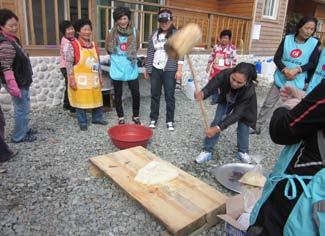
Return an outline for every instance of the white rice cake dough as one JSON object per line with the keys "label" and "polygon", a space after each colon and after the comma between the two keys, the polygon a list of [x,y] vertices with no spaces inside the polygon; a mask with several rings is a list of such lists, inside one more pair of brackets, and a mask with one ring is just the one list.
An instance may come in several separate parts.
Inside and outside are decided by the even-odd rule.
{"label": "white rice cake dough", "polygon": [[245,184],[259,187],[263,187],[266,181],[266,177],[261,174],[255,171],[248,171],[247,173],[243,175],[239,181],[240,183],[244,183]]}
{"label": "white rice cake dough", "polygon": [[137,175],[135,176],[134,180],[140,183],[148,185],[153,185],[165,183],[177,178],[179,174],[176,168],[174,167],[170,164],[164,161],[159,160],[159,161],[155,160],[150,162],[138,171]]}

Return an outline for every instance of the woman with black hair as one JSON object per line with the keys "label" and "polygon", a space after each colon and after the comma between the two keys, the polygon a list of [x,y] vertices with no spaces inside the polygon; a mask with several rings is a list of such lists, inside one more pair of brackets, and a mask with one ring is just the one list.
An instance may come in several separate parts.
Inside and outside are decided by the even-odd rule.
{"label": "woman with black hair", "polygon": [[306,235],[310,236],[325,235],[325,139],[325,80],[321,80],[317,86],[307,95],[301,90],[288,86],[283,87],[280,92],[281,99],[283,103],[280,107],[275,110],[271,119],[269,130],[272,141],[277,144],[286,145],[280,154],[264,186],[262,195],[252,211],[250,217],[250,226],[246,234],[247,236],[300,235]]}
{"label": "woman with black hair", "polygon": [[172,18],[173,20],[172,12],[167,9],[163,9],[158,12],[159,29],[150,37],[147,53],[147,58],[144,77],[148,79],[150,74],[151,92],[151,106],[150,119],[151,121],[149,127],[154,128],[156,127],[159,115],[160,100],[162,87],[164,87],[164,91],[166,103],[166,121],[167,129],[174,132],[175,94],[176,80],[181,80],[183,62],[182,60],[176,61],[169,57],[166,52],[164,47],[169,37],[175,33],[176,29],[173,24]]}
{"label": "woman with black hair", "polygon": [[[236,46],[231,43],[232,34],[231,30],[227,29],[226,29],[222,31],[221,32],[219,36],[219,41],[220,43],[215,45],[208,60],[208,64],[206,70],[208,74],[208,78],[209,80],[214,77],[224,69],[234,67],[237,63],[237,61]],[[212,95],[212,99],[211,103],[212,105],[217,104],[218,100],[218,91],[215,91],[215,94]]]}
{"label": "woman with black hair", "polygon": [[208,82],[208,84],[200,91],[194,93],[197,100],[202,100],[207,98],[213,94],[218,88],[220,91],[218,105],[213,122],[212,122],[210,127],[206,131],[206,136],[204,140],[204,146],[203,150],[196,159],[196,163],[202,163],[212,159],[212,153],[215,145],[218,141],[220,136],[220,132],[236,122],[238,123],[237,130],[237,145],[238,149],[237,158],[242,161],[248,163],[250,162],[250,158],[248,154],[249,146],[249,127],[255,128],[257,116],[257,103],[255,89],[255,84],[257,77],[255,67],[251,64],[242,62],[235,67],[223,70],[216,76]]}
{"label": "woman with black hair", "polygon": [[320,51],[319,47],[320,43],[318,39],[313,37],[313,36],[316,31],[317,19],[313,17],[305,16],[297,24],[295,33],[287,35],[280,44],[274,56],[274,63],[276,64],[277,68],[274,75],[274,83],[270,89],[259,113],[255,133],[259,134],[265,123],[269,114],[280,98],[279,93],[281,88],[286,84],[302,90],[306,89],[310,77],[312,76],[313,72],[316,67]]}
{"label": "woman with black hair", "polygon": [[113,16],[115,23],[114,27],[109,31],[106,37],[106,43],[105,47],[110,57],[111,61],[110,72],[109,70],[110,77],[113,81],[116,111],[118,116],[118,124],[125,124],[124,113],[122,103],[123,81],[126,81],[131,92],[133,113],[132,120],[135,124],[141,124],[139,116],[140,103],[139,82],[138,77],[137,54],[137,50],[139,46],[139,38],[138,33],[131,21],[131,13],[129,9],[125,7],[118,7],[113,11]]}
{"label": "woman with black hair", "polygon": [[79,19],[74,24],[74,28],[78,37],[69,44],[65,55],[68,80],[68,95],[71,106],[76,108],[77,117],[80,129],[85,132],[88,128],[86,112],[86,109],[92,109],[92,124],[107,125],[107,123],[103,118],[103,102],[101,89],[102,83],[99,60],[99,54],[94,42],[91,41],[92,29],[92,24],[90,20],[86,19]]}
{"label": "woman with black hair", "polygon": [[18,25],[18,17],[11,11],[7,9],[0,9],[0,53],[1,63],[0,77],[2,83],[6,84],[6,88],[10,95],[11,95],[14,107],[14,129],[12,133],[11,139],[13,143],[26,142],[32,142],[38,139],[34,136],[34,132],[29,127],[30,100],[29,89],[32,83],[32,77],[33,73],[28,54],[22,47],[18,38],[17,39]]}
{"label": "woman with black hair", "polygon": [[63,108],[68,110],[72,113],[76,112],[75,111],[75,108],[71,107],[68,97],[68,82],[66,66],[65,54],[70,43],[70,42],[74,40],[74,35],[75,31],[71,22],[66,20],[65,20],[61,22],[60,23],[59,28],[62,35],[60,50],[60,70],[65,80],[65,89],[63,103]]}

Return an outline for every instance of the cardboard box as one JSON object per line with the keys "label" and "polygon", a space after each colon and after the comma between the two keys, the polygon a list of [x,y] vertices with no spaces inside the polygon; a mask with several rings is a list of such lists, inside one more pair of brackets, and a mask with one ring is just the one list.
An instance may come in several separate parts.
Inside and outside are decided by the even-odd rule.
{"label": "cardboard box", "polygon": [[[237,222],[237,220],[244,211],[244,196],[243,194],[239,194],[234,196],[227,199],[226,204],[226,214],[218,215],[218,217],[225,221],[225,229],[227,236],[244,236],[246,232],[246,230],[244,226]],[[256,199],[259,199],[261,195],[262,191],[259,189],[251,189],[251,190],[254,195]]]}

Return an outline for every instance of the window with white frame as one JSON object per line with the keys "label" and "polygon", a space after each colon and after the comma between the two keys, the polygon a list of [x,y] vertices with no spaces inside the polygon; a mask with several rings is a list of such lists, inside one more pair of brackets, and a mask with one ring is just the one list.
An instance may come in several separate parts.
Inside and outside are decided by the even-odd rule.
{"label": "window with white frame", "polygon": [[278,8],[279,4],[279,0],[265,0],[265,2],[263,12],[263,18],[274,19],[274,21],[277,17]]}

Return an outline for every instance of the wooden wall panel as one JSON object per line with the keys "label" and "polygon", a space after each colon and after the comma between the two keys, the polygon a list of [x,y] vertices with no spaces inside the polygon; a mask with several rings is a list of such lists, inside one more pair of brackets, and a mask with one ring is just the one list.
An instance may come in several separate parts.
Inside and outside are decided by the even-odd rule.
{"label": "wooden wall panel", "polygon": [[280,0],[278,14],[276,20],[272,20],[263,18],[262,14],[264,5],[264,0],[258,0],[257,4],[255,20],[255,24],[261,25],[260,40],[252,40],[251,50],[250,50],[252,54],[263,56],[273,56],[280,43],[282,39],[283,33],[283,28],[285,20],[287,9],[288,0]]}
{"label": "wooden wall panel", "polygon": [[0,0],[0,8],[4,8],[14,11],[12,12],[16,12],[16,8],[15,1],[13,0]]}
{"label": "wooden wall panel", "polygon": [[325,5],[321,4],[318,4],[316,8],[315,14],[315,18],[316,17],[320,19],[323,19],[324,21],[325,17]]}
{"label": "wooden wall panel", "polygon": [[219,0],[218,3],[218,11],[223,13],[238,16],[252,17],[253,16],[254,0],[248,0],[244,1],[240,0]]}
{"label": "wooden wall panel", "polygon": [[218,0],[206,0],[202,1],[196,0],[167,0],[166,3],[166,5],[177,7],[188,8],[192,9],[208,11],[213,12],[217,12],[218,10]]}

